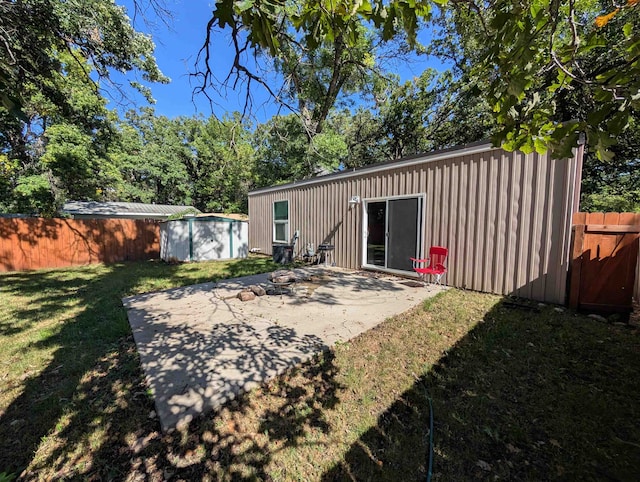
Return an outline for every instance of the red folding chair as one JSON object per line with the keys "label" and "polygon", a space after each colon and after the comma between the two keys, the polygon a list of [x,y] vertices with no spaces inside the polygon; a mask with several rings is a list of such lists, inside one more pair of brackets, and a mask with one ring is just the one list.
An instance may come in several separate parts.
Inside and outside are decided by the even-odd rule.
{"label": "red folding chair", "polygon": [[423,259],[410,258],[413,265],[413,270],[419,274],[421,279],[426,282],[426,275],[435,276],[435,283],[442,286],[442,278],[447,274],[447,269],[445,265],[448,254],[448,248],[437,246],[432,246],[429,251],[429,258]]}

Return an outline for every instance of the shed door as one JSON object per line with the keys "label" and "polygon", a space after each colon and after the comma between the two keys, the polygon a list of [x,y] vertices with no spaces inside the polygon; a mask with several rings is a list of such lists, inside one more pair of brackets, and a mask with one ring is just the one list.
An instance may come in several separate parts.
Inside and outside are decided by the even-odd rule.
{"label": "shed door", "polygon": [[405,198],[370,201],[366,202],[366,250],[364,262],[365,266],[397,271],[411,272],[413,267],[409,257],[420,257],[422,222],[422,196]]}

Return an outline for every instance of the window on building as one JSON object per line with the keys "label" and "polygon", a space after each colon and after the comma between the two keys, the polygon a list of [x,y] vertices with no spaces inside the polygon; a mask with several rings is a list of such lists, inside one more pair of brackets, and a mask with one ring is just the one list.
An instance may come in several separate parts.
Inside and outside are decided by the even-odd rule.
{"label": "window on building", "polygon": [[289,243],[289,220],[288,201],[284,200],[285,201],[277,201],[273,203],[274,223],[273,231],[274,235],[274,242]]}

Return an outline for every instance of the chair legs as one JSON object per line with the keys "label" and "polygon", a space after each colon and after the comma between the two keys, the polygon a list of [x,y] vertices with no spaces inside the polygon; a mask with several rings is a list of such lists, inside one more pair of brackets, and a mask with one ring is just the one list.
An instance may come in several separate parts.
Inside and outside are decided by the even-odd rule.
{"label": "chair legs", "polygon": [[[430,274],[418,273],[420,282],[424,283],[426,285],[438,285],[443,286],[443,280],[447,273],[439,274]],[[429,276],[429,279],[426,277]]]}

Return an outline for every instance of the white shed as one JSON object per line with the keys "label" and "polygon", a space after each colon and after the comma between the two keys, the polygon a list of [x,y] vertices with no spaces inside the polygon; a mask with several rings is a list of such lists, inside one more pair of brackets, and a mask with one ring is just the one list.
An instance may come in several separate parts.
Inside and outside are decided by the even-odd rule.
{"label": "white shed", "polygon": [[160,256],[165,261],[202,261],[237,258],[245,258],[248,254],[248,221],[221,215],[200,215],[162,222],[160,229]]}

